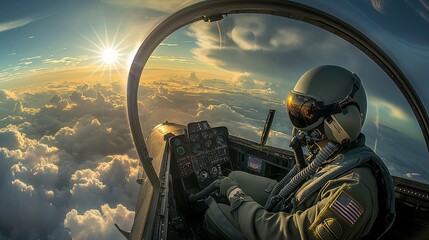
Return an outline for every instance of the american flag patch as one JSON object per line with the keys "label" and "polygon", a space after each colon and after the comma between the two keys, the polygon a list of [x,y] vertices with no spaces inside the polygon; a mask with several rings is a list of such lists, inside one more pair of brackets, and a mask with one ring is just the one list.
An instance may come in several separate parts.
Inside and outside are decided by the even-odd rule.
{"label": "american flag patch", "polygon": [[337,198],[333,204],[332,202],[331,208],[332,208],[336,211],[345,219],[352,225],[357,221],[364,211],[364,209],[355,202],[348,195],[343,192],[337,197]]}

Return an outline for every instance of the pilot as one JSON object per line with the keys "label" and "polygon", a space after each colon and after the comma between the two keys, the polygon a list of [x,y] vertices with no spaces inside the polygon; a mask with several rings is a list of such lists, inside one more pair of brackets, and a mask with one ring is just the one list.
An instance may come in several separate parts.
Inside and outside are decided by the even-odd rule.
{"label": "pilot", "polygon": [[343,239],[376,239],[383,235],[391,226],[395,218],[393,184],[389,172],[380,158],[369,148],[365,145],[365,136],[360,132],[365,119],[367,104],[365,91],[357,75],[339,66],[327,65],[311,69],[302,75],[285,101],[290,119],[295,129],[295,136],[303,146],[307,146],[310,152],[315,152],[305,161],[309,164],[296,164],[280,182],[240,171],[234,171],[220,181],[219,194],[228,200],[229,204],[218,203],[210,196],[206,201],[209,206],[205,216],[205,227],[210,236],[219,239],[310,239],[332,240]]}

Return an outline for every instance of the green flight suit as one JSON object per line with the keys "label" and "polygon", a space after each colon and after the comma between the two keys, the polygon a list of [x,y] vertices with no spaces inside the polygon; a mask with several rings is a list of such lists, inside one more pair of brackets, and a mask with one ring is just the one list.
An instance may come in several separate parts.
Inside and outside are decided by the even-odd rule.
{"label": "green flight suit", "polygon": [[[206,227],[208,232],[220,238],[249,239],[321,239],[325,240],[336,239],[360,239],[372,231],[370,236],[377,237],[389,228],[393,222],[394,216],[394,193],[391,178],[383,162],[368,148],[364,146],[364,139],[363,135],[359,139],[358,144],[351,149],[341,152],[331,159],[297,190],[290,201],[291,208],[290,212],[268,212],[262,206],[268,196],[267,192],[271,190],[272,181],[270,179],[262,180],[250,174],[232,172],[231,178],[236,180],[246,195],[234,198],[229,206],[209,201],[209,208],[206,214]],[[220,211],[232,225],[228,227],[224,224],[216,224],[219,215],[212,214]],[[257,188],[264,194],[254,194]],[[373,233],[375,228],[380,228],[380,232]],[[223,230],[231,227],[227,232]],[[257,203],[253,198],[258,199]]]}

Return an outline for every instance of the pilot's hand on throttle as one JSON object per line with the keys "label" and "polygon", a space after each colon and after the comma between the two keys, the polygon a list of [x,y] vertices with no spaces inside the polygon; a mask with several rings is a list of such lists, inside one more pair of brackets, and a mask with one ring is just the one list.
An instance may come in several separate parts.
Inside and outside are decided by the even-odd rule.
{"label": "pilot's hand on throttle", "polygon": [[219,189],[219,193],[220,197],[223,197],[228,198],[230,192],[236,188],[240,187],[239,186],[237,182],[227,177],[224,178],[220,180]]}

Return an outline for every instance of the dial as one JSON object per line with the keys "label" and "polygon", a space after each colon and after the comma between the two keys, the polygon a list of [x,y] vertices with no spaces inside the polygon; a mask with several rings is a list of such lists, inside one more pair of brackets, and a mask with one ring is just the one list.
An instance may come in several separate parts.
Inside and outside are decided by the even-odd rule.
{"label": "dial", "polygon": [[208,134],[208,133],[204,131],[204,132],[201,133],[201,135],[203,139],[207,139],[209,135]]}
{"label": "dial", "polygon": [[192,144],[192,148],[194,152],[199,152],[197,151],[201,150],[201,144],[197,142],[196,142]]}
{"label": "dial", "polygon": [[179,138],[175,138],[174,137],[173,142],[176,146],[179,146],[181,144],[181,140]]}
{"label": "dial", "polygon": [[203,180],[207,179],[209,177],[209,173],[205,170],[202,170],[199,174],[199,178]]}
{"label": "dial", "polygon": [[226,143],[225,142],[225,140],[223,136],[217,136],[216,139],[216,143],[221,145],[222,144]]}
{"label": "dial", "polygon": [[189,138],[191,142],[195,142],[196,141],[198,137],[198,133],[192,133],[194,134],[190,134],[189,137]]}
{"label": "dial", "polygon": [[204,141],[205,148],[206,147],[208,148],[211,147],[213,143],[212,140],[208,139]]}
{"label": "dial", "polygon": [[212,177],[216,177],[218,174],[218,168],[215,166],[210,169],[210,174]]}
{"label": "dial", "polygon": [[176,150],[177,154],[180,156],[184,154],[185,153],[185,149],[182,147],[178,147]]}
{"label": "dial", "polygon": [[214,136],[213,132],[209,132],[209,138],[214,138]]}

